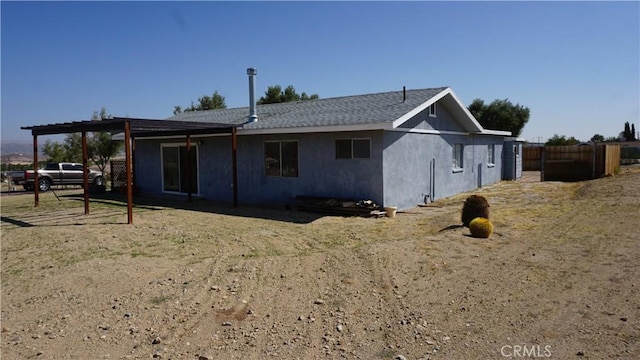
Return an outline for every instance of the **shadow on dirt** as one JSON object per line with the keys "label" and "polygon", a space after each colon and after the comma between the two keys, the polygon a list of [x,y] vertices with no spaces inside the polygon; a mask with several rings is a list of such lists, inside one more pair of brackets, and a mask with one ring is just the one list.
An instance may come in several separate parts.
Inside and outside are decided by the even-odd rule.
{"label": "shadow on dirt", "polygon": [[[135,209],[154,210],[177,209],[213,213],[223,215],[247,217],[248,218],[256,218],[303,224],[310,223],[327,215],[315,213],[298,211],[289,206],[283,205],[278,206],[272,205],[259,206],[247,205],[242,205],[235,207],[228,203],[216,202],[199,198],[194,198],[189,203],[186,198],[182,196],[167,196],[157,197],[146,195],[136,195],[133,199],[134,217],[135,219]],[[100,203],[127,208],[127,203],[126,196],[118,193],[110,192],[94,193],[90,195],[90,203]],[[73,194],[63,195],[59,197],[75,200],[83,201],[83,194]]]}

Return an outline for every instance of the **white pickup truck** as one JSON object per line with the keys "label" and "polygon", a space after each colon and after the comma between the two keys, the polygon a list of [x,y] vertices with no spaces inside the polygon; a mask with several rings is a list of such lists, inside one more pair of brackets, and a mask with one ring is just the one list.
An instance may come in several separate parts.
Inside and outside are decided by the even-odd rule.
{"label": "white pickup truck", "polygon": [[[78,163],[48,163],[44,169],[38,169],[39,191],[48,191],[52,185],[83,185],[83,165]],[[104,178],[102,172],[91,169],[89,169],[88,178],[90,186],[104,186]],[[23,186],[26,190],[34,190],[34,170],[25,170]]]}

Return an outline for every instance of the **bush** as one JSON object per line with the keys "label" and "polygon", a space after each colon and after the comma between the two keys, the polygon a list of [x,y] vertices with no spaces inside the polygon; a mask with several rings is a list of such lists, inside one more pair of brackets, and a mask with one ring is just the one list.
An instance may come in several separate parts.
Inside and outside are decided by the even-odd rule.
{"label": "bush", "polygon": [[493,231],[493,226],[491,222],[487,219],[482,217],[477,217],[470,222],[469,227],[472,236],[478,238],[488,238]]}
{"label": "bush", "polygon": [[478,217],[489,219],[489,204],[485,197],[478,195],[470,195],[466,200],[463,207],[462,214],[462,222],[464,227],[469,227],[470,222],[474,219]]}

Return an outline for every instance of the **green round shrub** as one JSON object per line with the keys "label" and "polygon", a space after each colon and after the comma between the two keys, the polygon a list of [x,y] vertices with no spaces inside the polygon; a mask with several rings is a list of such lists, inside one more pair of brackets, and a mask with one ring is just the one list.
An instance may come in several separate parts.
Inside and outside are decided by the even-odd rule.
{"label": "green round shrub", "polygon": [[488,238],[493,231],[493,226],[489,219],[481,217],[477,217],[470,222],[469,227],[472,236],[478,238]]}

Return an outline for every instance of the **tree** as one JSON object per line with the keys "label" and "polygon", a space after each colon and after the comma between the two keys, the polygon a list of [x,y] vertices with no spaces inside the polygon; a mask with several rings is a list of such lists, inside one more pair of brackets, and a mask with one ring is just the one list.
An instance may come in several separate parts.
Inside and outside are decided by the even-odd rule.
{"label": "tree", "polygon": [[265,92],[265,96],[263,96],[256,102],[259,104],[266,104],[299,101],[314,100],[320,97],[316,94],[309,95],[304,92],[298,95],[295,89],[291,84],[283,91],[280,85],[275,85],[273,86],[269,86]]}
{"label": "tree", "polygon": [[61,162],[66,161],[66,150],[64,146],[58,142],[54,142],[49,139],[45,143],[43,149],[43,153],[47,158],[48,162]]}
{"label": "tree", "polygon": [[71,133],[66,135],[64,142],[65,154],[66,161],[69,162],[82,163],[82,140],[81,133]]}
{"label": "tree", "polygon": [[575,145],[580,143],[581,142],[574,137],[567,138],[563,135],[561,136],[557,134],[553,134],[555,135],[551,138],[546,141],[545,145],[548,146],[558,146],[571,145]]}
{"label": "tree", "polygon": [[[211,95],[213,96],[204,95],[198,98],[198,105],[194,105],[192,101],[190,106],[184,109],[184,112],[194,111],[199,111],[217,109],[226,109],[225,97],[221,95],[216,91]],[[174,115],[176,115],[183,112],[182,106],[174,106]]]}
{"label": "tree", "polygon": [[[87,142],[88,158],[104,173],[106,167],[109,163],[110,159],[120,152],[124,144],[122,141],[113,141],[110,133],[106,132],[93,132]],[[112,118],[112,114],[108,114],[106,108],[102,107],[100,111],[93,111],[92,120],[103,120]]]}
{"label": "tree", "polygon": [[484,128],[496,130],[510,131],[513,136],[519,136],[523,128],[529,120],[530,112],[529,108],[517,104],[513,105],[508,99],[501,100],[497,99],[488,105],[485,105],[484,101],[480,99],[474,99],[468,108],[471,113]]}
{"label": "tree", "polygon": [[592,136],[590,140],[592,142],[604,142],[605,140],[604,136],[599,134],[596,134]]}
{"label": "tree", "polygon": [[636,133],[635,124],[631,124],[631,130],[630,128],[631,134],[631,141],[635,141],[638,140],[636,136]]}
{"label": "tree", "polygon": [[[89,134],[87,138],[87,147],[88,157],[103,173],[111,158],[114,156],[122,149],[123,143],[119,141],[113,141],[109,132],[95,132]],[[49,162],[71,162],[82,163],[82,137],[80,133],[67,134],[62,144],[48,140],[45,143],[43,152],[47,157]],[[112,118],[112,115],[107,113],[106,108],[102,107],[100,111],[94,111],[91,120],[97,121]]]}
{"label": "tree", "polygon": [[632,141],[633,136],[634,137],[631,132],[631,128],[630,127],[629,122],[625,122],[624,126],[624,130],[623,135],[624,141]]}

